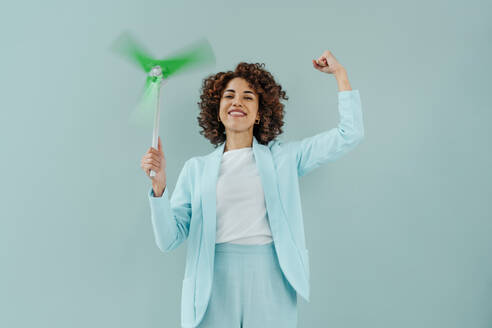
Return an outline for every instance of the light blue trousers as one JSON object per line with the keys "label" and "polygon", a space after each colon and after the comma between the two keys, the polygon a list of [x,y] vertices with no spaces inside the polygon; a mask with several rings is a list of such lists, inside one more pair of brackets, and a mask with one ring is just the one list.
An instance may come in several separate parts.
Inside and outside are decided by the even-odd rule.
{"label": "light blue trousers", "polygon": [[229,243],[216,243],[215,250],[214,277],[211,295],[206,312],[198,327],[203,328],[211,327],[216,328],[256,328],[263,327],[274,328],[278,327],[287,328],[297,328],[297,294],[283,274],[280,267],[273,242],[265,245],[245,245]]}

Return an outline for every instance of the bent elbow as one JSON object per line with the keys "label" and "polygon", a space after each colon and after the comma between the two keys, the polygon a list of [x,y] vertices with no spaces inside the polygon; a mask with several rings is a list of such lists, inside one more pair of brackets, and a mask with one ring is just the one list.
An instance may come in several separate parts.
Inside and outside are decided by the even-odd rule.
{"label": "bent elbow", "polygon": [[361,141],[365,139],[365,136],[364,131],[360,131],[360,132],[356,134],[354,138],[355,138],[357,144],[361,142]]}
{"label": "bent elbow", "polygon": [[362,140],[364,139],[364,129],[362,126],[358,127],[354,127],[346,128],[341,127],[337,128],[340,135],[344,141],[347,145],[357,144]]}
{"label": "bent elbow", "polygon": [[361,131],[356,131],[351,133],[347,133],[343,134],[343,139],[344,139],[346,144],[351,146],[355,146],[361,142],[365,137],[364,135],[364,131],[363,130]]}
{"label": "bent elbow", "polygon": [[161,240],[156,239],[155,241],[157,245],[161,252],[166,253],[168,253],[172,251],[182,244],[183,240],[177,236],[173,241],[169,243],[165,243]]}
{"label": "bent elbow", "polygon": [[175,248],[171,246],[175,243],[173,243],[169,244],[165,243],[161,240],[159,239],[155,239],[155,242],[157,246],[161,252],[166,253],[170,252]]}

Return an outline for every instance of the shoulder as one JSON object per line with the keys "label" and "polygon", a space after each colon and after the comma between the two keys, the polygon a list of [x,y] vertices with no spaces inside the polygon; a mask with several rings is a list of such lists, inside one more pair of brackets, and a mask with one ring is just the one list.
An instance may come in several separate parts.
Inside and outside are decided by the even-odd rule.
{"label": "shoulder", "polygon": [[272,154],[273,156],[290,154],[294,152],[298,143],[297,141],[285,141],[278,139],[274,139],[269,142],[267,146]]}

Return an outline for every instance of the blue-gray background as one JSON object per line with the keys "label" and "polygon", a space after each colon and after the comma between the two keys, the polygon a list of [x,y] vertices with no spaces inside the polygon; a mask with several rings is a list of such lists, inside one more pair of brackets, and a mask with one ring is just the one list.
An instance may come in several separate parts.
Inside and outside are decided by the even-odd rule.
{"label": "blue-gray background", "polygon": [[492,176],[490,81],[492,52],[490,39],[492,23],[490,2],[473,0],[467,2],[425,1],[333,1],[322,4],[274,2],[168,3],[161,1],[58,1],[3,3],[1,7],[1,122],[0,327],[179,327],[180,294],[187,243],[171,253],[162,254],[154,243],[147,194],[150,182],[140,167],[140,160],[151,143],[151,129],[140,129],[126,123],[143,86],[143,73],[108,50],[110,43],[124,30],[130,30],[159,58],[201,37],[208,37],[216,54],[218,65],[180,75],[163,89],[160,133],[167,161],[168,184],[172,191],[178,174],[187,158],[212,152],[213,146],[197,132],[198,98],[202,79],[208,74],[231,69],[240,61],[262,62],[288,92],[283,141],[297,140],[337,126],[337,85],[333,76],[314,70],[310,61],[329,49],[347,70],[352,88],[360,90],[367,138],[352,153],[301,178],[301,193],[311,267],[312,302],[299,302],[299,327],[406,327],[411,328],[492,327],[492,213],[490,204]]}

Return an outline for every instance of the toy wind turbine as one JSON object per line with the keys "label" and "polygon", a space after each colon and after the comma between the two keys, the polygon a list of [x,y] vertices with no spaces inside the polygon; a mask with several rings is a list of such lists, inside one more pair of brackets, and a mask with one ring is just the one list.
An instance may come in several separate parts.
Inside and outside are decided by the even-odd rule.
{"label": "toy wind turbine", "polygon": [[[202,39],[178,51],[164,59],[158,60],[152,58],[128,33],[123,33],[113,45],[112,49],[136,64],[148,74],[145,85],[142,99],[130,118],[134,121],[143,123],[149,121],[151,113],[154,117],[154,121],[152,143],[153,148],[158,149],[158,141],[160,106],[160,92],[161,86],[165,84],[170,77],[176,75],[186,69],[195,66],[195,67],[215,63],[215,57],[209,43],[206,39]],[[151,171],[149,176],[154,177],[156,172]]]}

